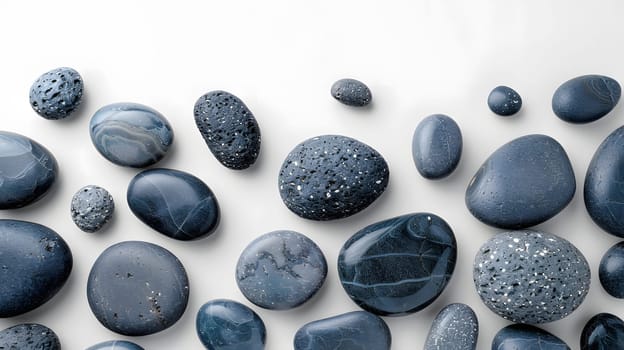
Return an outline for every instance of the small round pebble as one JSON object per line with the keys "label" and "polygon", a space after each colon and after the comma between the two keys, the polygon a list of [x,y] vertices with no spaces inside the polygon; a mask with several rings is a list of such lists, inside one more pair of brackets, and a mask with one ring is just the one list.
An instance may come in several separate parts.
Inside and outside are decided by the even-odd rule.
{"label": "small round pebble", "polygon": [[497,86],[489,94],[487,103],[492,112],[501,116],[510,116],[516,114],[521,108],[522,104],[522,100],[520,96],[516,91],[509,87],[505,86]]}
{"label": "small round pebble", "polygon": [[601,260],[599,267],[599,279],[604,289],[612,296],[617,298],[624,299],[624,242],[619,242],[608,250]]}
{"label": "small round pebble", "polygon": [[81,76],[76,70],[66,67],[61,67],[45,73],[38,78],[32,85],[30,91],[30,103],[33,109],[41,116],[46,119],[53,120],[63,119],[69,116],[80,105],[83,92],[83,84]]}
{"label": "small round pebble", "polygon": [[89,185],[80,189],[73,197],[71,203],[71,213],[72,219],[77,226],[83,231],[91,233],[98,231],[111,219],[114,211],[114,203],[113,198],[106,189],[93,185]]}
{"label": "small round pebble", "polygon": [[38,324],[20,324],[0,331],[0,349],[5,350],[61,350],[61,345],[58,337],[52,330],[45,326]]}
{"label": "small round pebble", "polygon": [[128,341],[114,340],[112,341],[107,341],[91,346],[85,350],[145,350],[142,347],[134,343]]}
{"label": "small round pebble", "polygon": [[331,95],[340,102],[346,105],[357,107],[362,107],[370,104],[372,97],[370,89],[362,82],[354,79],[340,79],[333,84],[331,88]]}
{"label": "small round pebble", "polygon": [[206,348],[210,350],[263,350],[265,346],[266,336],[266,329],[264,324],[260,317],[252,310],[246,306],[235,301],[223,299],[219,299],[208,302],[201,307],[196,318],[196,328],[199,339]]}

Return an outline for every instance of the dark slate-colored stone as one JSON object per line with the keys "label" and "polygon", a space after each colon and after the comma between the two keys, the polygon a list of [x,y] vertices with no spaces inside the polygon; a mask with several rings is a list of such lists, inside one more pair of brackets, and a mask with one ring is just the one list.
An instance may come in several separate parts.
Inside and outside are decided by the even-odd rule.
{"label": "dark slate-colored stone", "polygon": [[0,219],[0,317],[13,317],[35,309],[49,300],[61,289],[67,280],[72,269],[73,261],[72,254],[66,242],[54,231],[40,224],[16,220]]}
{"label": "dark slate-colored stone", "polygon": [[83,231],[91,233],[100,230],[112,217],[115,208],[113,198],[107,190],[101,187],[93,185],[88,185],[76,192],[72,198],[70,210],[72,219],[77,226]]}
{"label": "dark slate-colored stone", "polygon": [[465,202],[470,212],[479,220],[491,226],[509,229],[520,229],[536,225],[551,218],[564,209],[574,196],[576,183],[573,170],[566,152],[556,140],[546,135],[528,135],[516,139],[502,146],[487,159],[471,180],[466,191]]}
{"label": "dark slate-colored stone", "polygon": [[144,223],[159,232],[172,238],[185,241],[201,238],[212,234],[218,225],[220,217],[220,209],[215,195],[203,181],[189,173],[170,169],[150,169],[141,172],[134,177],[128,186],[127,195],[127,202],[133,213]]}
{"label": "dark slate-colored stone", "polygon": [[264,234],[250,243],[240,255],[236,268],[236,278],[238,286],[247,299],[258,306],[269,309],[278,310],[292,309],[304,303],[314,296],[324,283],[327,272],[327,263],[321,250],[314,242],[302,234],[292,231],[281,230]]}
{"label": "dark slate-colored stone", "polygon": [[134,343],[127,341],[115,340],[113,341],[107,341],[91,346],[85,350],[144,350],[142,347]]}
{"label": "dark slate-colored stone", "polygon": [[497,86],[489,94],[487,103],[491,111],[501,116],[510,116],[516,114],[521,108],[522,104],[522,100],[520,96],[516,91],[509,87],[505,86]]}
{"label": "dark slate-colored stone", "polygon": [[301,327],[294,336],[294,350],[389,350],[391,346],[391,333],[386,323],[379,317],[373,314],[363,311],[355,311],[311,322]]}
{"label": "dark slate-colored stone", "polygon": [[168,151],[173,141],[173,131],[167,119],[157,111],[147,106],[134,103],[114,103],[101,108],[92,116],[89,127],[91,139],[97,150],[107,159],[117,165],[137,168],[146,167],[160,161]]}
{"label": "dark slate-colored stone", "polygon": [[346,105],[357,107],[362,107],[368,105],[372,100],[372,95],[370,90],[363,82],[353,79],[340,79],[333,84],[330,91],[333,97],[340,102]]}
{"label": "dark slate-colored stone", "polygon": [[624,299],[624,242],[619,242],[608,250],[603,257],[599,266],[599,279],[604,289],[613,297]]}
{"label": "dark slate-colored stone", "polygon": [[97,319],[108,329],[123,335],[140,336],[156,333],[170,327],[182,316],[188,303],[189,291],[188,279],[183,265],[171,252],[159,246],[146,242],[129,241],[116,244],[106,249],[96,260],[88,277],[87,296],[90,308]]}
{"label": "dark slate-colored stone", "polygon": [[533,326],[521,324],[514,324],[501,329],[492,340],[492,350],[571,350],[564,341],[548,332]]}
{"label": "dark slate-colored stone", "polygon": [[436,114],[427,117],[419,123],[414,133],[412,143],[412,153],[414,162],[419,173],[424,177],[428,179],[441,179],[451,174],[455,169],[459,163],[462,151],[462,135],[459,127],[453,119],[445,115],[440,114]]}
{"label": "dark slate-colored stone", "polygon": [[48,327],[38,324],[20,324],[0,331],[0,349],[5,350],[61,350],[61,344],[57,335]]}
{"label": "dark slate-colored stone", "polygon": [[34,202],[43,197],[48,191],[56,180],[58,169],[57,163],[53,155],[44,147],[33,140],[21,135],[12,132],[0,131],[0,209],[13,209],[22,207]]}
{"label": "dark slate-colored stone", "polygon": [[238,170],[245,169],[254,164],[260,152],[261,140],[260,128],[253,114],[239,98],[226,91],[212,91],[201,96],[196,103],[194,109],[195,122],[201,134],[209,148],[218,161],[228,168]]}
{"label": "dark slate-colored stone", "polygon": [[199,339],[206,348],[210,350],[263,350],[265,346],[266,336],[266,329],[263,321],[255,312],[246,306],[235,301],[223,299],[217,299],[204,304],[200,309],[196,318],[196,328]]}
{"label": "dark slate-colored stone", "polygon": [[433,322],[425,343],[424,350],[476,350],[479,329],[477,317],[473,310],[467,305],[459,303],[448,305],[439,312]]}
{"label": "dark slate-colored stone", "polygon": [[401,216],[379,222],[366,227],[355,234],[345,243],[340,252],[338,260],[338,270],[341,283],[350,298],[365,310],[381,315],[395,316],[419,311],[433,302],[442,292],[450,279],[455,267],[457,251],[456,241],[452,230],[442,218],[430,213],[415,213]]}
{"label": "dark slate-colored stone", "polygon": [[585,257],[572,243],[555,235],[538,231],[525,230],[499,233],[484,243],[477,253],[474,262],[473,276],[476,289],[484,304],[498,315],[513,322],[535,324],[557,321],[567,316],[580,306],[589,290],[590,284],[590,269]]}
{"label": "dark slate-colored stone", "polygon": [[369,206],[383,193],[387,186],[389,178],[389,168],[382,155],[369,146],[355,139],[338,135],[323,135],[306,140],[295,147],[288,155],[283,163],[279,173],[278,184],[281,197],[286,206],[293,212],[303,218],[322,221],[343,218],[357,213]]}
{"label": "dark slate-colored stone", "polygon": [[581,350],[609,350],[624,349],[624,322],[616,316],[608,313],[601,313],[596,315],[588,321],[582,331],[580,343]]}
{"label": "dark slate-colored stone", "polygon": [[581,124],[593,122],[601,118],[607,114],[615,107],[619,100],[621,95],[621,87],[617,81],[609,77],[601,75],[583,75],[567,81],[557,88],[552,99],[552,108],[555,114],[561,119],[567,122]]}
{"label": "dark slate-colored stone", "polygon": [[41,116],[46,119],[53,120],[64,119],[77,109],[81,102],[83,93],[83,84],[81,76],[76,70],[66,67],[61,67],[45,73],[38,78],[32,85],[30,89],[30,103],[32,108]]}

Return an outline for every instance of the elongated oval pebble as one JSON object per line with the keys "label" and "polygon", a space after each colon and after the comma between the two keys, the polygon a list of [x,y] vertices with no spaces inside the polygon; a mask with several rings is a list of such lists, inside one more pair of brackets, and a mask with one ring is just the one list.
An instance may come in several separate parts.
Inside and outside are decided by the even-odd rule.
{"label": "elongated oval pebble", "polygon": [[254,311],[244,305],[232,300],[220,299],[207,302],[203,305],[197,313],[196,322],[196,328],[199,339],[206,348],[210,350],[263,350],[265,346],[266,336],[266,329],[263,321]]}
{"label": "elongated oval pebble", "polygon": [[554,113],[561,119],[567,122],[581,124],[593,122],[601,118],[607,114],[615,107],[619,100],[621,95],[621,87],[617,81],[609,77],[602,75],[585,75],[570,79],[557,88],[552,99],[552,108]]}
{"label": "elongated oval pebble", "polygon": [[134,343],[128,341],[116,340],[111,341],[107,341],[91,346],[85,350],[144,350],[142,347]]}
{"label": "elongated oval pebble", "polygon": [[544,330],[533,326],[521,324],[513,324],[502,329],[497,333],[492,342],[491,350],[571,350],[564,341]]}
{"label": "elongated oval pebble", "polygon": [[372,100],[372,94],[369,88],[365,84],[358,80],[345,78],[347,79],[340,79],[333,84],[330,91],[332,96],[338,101],[346,105],[356,107],[363,107],[369,105]]}
{"label": "elongated oval pebble", "polygon": [[20,324],[0,331],[0,349],[5,350],[61,350],[61,344],[57,335],[48,327],[38,324]]}
{"label": "elongated oval pebble", "polygon": [[428,179],[441,179],[451,174],[455,169],[459,163],[462,151],[462,136],[458,125],[453,119],[445,115],[440,114],[436,114],[424,118],[418,125],[414,133],[412,143],[412,152],[414,162],[419,173],[424,177]]}
{"label": "elongated oval pebble", "polygon": [[459,303],[448,305],[439,312],[433,322],[425,343],[424,350],[476,350],[479,329],[477,317],[473,310],[467,305]]}

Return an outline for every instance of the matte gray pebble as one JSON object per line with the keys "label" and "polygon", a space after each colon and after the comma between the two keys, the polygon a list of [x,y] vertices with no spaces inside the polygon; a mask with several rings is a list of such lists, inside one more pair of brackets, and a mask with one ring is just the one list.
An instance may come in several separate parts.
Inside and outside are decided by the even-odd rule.
{"label": "matte gray pebble", "polygon": [[331,95],[340,102],[346,105],[358,107],[362,107],[370,104],[372,97],[370,89],[363,83],[354,79],[340,79],[333,84],[331,88]]}
{"label": "matte gray pebble", "polygon": [[568,80],[558,87],[552,98],[552,108],[554,113],[561,119],[567,122],[579,124],[589,123],[597,120],[608,114],[617,104],[621,95],[621,87],[617,81],[607,76],[601,75],[584,75]]}
{"label": "matte gray pebble", "polygon": [[0,349],[5,350],[61,350],[61,345],[58,337],[52,330],[45,326],[38,324],[20,324],[0,331]]}
{"label": "matte gray pebble", "polygon": [[451,174],[456,168],[460,160],[463,146],[461,130],[455,121],[451,118],[442,114],[436,114],[424,118],[418,125],[414,133],[412,143],[412,154],[415,165],[419,173],[424,177],[428,179],[441,179]]}
{"label": "matte gray pebble", "polygon": [[451,304],[442,309],[436,317],[433,322],[425,343],[424,350],[475,350],[476,348],[479,330],[478,321],[477,317],[473,310],[467,305],[459,303]]}
{"label": "matte gray pebble", "polygon": [[522,100],[520,96],[516,91],[509,87],[505,86],[498,86],[492,90],[488,97],[488,105],[491,111],[501,116],[510,116],[517,113],[521,108],[522,104]]}
{"label": "matte gray pebble", "polygon": [[41,116],[46,119],[55,120],[66,118],[80,105],[83,92],[83,84],[82,79],[78,72],[71,68],[61,67],[45,73],[38,78],[32,85],[30,91],[30,103],[32,108]]}
{"label": "matte gray pebble", "polygon": [[74,194],[71,203],[71,213],[72,219],[77,226],[83,231],[91,233],[99,230],[109,221],[113,214],[114,210],[114,203],[113,198],[108,191],[103,188],[93,185],[89,185],[82,188]]}

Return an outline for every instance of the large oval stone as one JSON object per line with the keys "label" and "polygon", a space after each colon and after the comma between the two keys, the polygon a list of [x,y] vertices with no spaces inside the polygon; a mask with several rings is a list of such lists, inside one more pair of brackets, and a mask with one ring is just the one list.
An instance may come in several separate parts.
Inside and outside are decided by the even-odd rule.
{"label": "large oval stone", "polygon": [[582,330],[580,343],[581,347],[581,350],[607,350],[624,349],[624,322],[617,316],[607,313],[600,313],[591,318]]}
{"label": "large oval stone", "polygon": [[286,206],[294,213],[304,218],[314,220],[331,220],[347,217],[357,213],[369,206],[383,193],[388,183],[389,171],[386,161],[376,150],[358,140],[338,135],[323,135],[306,140],[295,147],[285,159],[279,173],[278,184],[281,197]]}
{"label": "large oval stone", "polygon": [[48,327],[38,324],[20,324],[0,331],[0,349],[5,350],[61,350],[61,344],[57,335]]}
{"label": "large oval stone", "polygon": [[462,136],[458,125],[453,119],[445,115],[440,114],[436,114],[427,117],[419,123],[414,133],[412,143],[412,153],[414,162],[419,173],[424,177],[428,179],[438,179],[443,178],[449,175],[454,171],[458,164],[462,153]]}
{"label": "large oval stone", "polygon": [[624,242],[620,242],[613,246],[606,252],[601,260],[599,267],[599,279],[604,289],[612,296],[617,298],[624,299]]}
{"label": "large oval stone", "polygon": [[0,282],[0,317],[13,317],[35,309],[49,300],[61,289],[67,280],[72,269],[73,259],[70,249],[62,237],[52,230],[40,224],[16,220],[0,219]]}
{"label": "large oval stone", "polygon": [[128,341],[114,340],[112,341],[107,341],[91,346],[85,350],[145,350],[142,347],[134,343]]}
{"label": "large oval stone", "polygon": [[444,350],[448,349],[459,350],[476,350],[479,329],[477,317],[473,310],[467,305],[459,303],[455,303],[447,306],[440,311],[433,322],[425,343],[424,350]]}
{"label": "large oval stone", "polygon": [[265,346],[266,336],[266,329],[263,321],[255,312],[246,306],[235,301],[223,299],[217,299],[209,302],[203,305],[198,312],[196,319],[196,328],[199,339],[206,348],[210,350],[263,350]]}
{"label": "large oval stone", "polygon": [[200,179],[188,173],[170,169],[150,169],[141,172],[134,177],[128,186],[127,195],[127,202],[132,212],[143,222],[158,232],[175,239],[187,241],[200,238],[209,235],[214,232],[219,223],[220,211],[216,197],[207,185]]}
{"label": "large oval stone", "polygon": [[471,180],[466,191],[465,201],[469,210],[476,218],[489,225],[502,228],[517,229],[533,226],[548,220],[564,209],[574,196],[576,183],[572,167],[565,151],[557,141],[547,135],[528,135],[516,139],[502,146],[487,159]]}
{"label": "large oval stone", "polygon": [[619,100],[621,95],[621,87],[617,81],[609,77],[601,75],[583,75],[567,81],[557,88],[552,99],[552,108],[555,114],[561,119],[567,122],[580,124],[592,122],[601,118],[607,114],[615,107]]}
{"label": "large oval stone", "polygon": [[57,163],[53,155],[43,146],[31,139],[15,133],[0,130],[0,209],[12,209],[19,208],[34,202],[43,197],[48,191],[56,180],[58,169]]}
{"label": "large oval stone", "polygon": [[446,222],[438,216],[428,213],[415,213],[401,216],[379,222],[366,227],[355,234],[343,245],[338,258],[338,271],[342,285],[349,296],[363,309],[381,315],[401,315],[416,312],[426,307],[440,295],[449,281],[455,267],[457,248],[454,234]]}
{"label": "large oval stone", "polygon": [[564,341],[548,332],[539,328],[533,326],[521,324],[513,324],[502,329],[496,334],[492,342],[491,350],[571,350]]}

